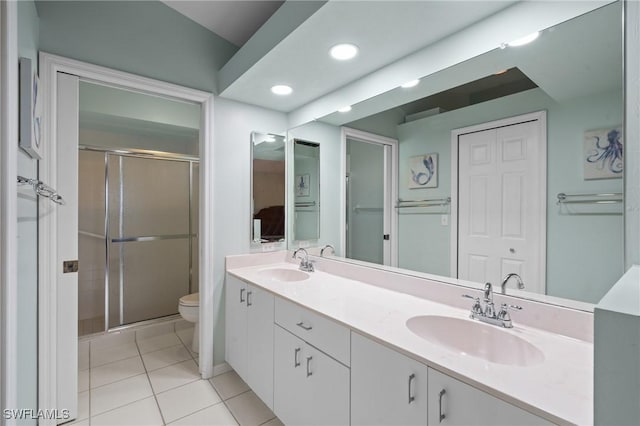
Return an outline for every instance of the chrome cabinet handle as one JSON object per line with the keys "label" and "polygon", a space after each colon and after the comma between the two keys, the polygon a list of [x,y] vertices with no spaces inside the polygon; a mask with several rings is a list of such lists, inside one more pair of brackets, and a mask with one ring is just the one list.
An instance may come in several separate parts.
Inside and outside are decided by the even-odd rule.
{"label": "chrome cabinet handle", "polygon": [[415,380],[415,374],[411,374],[409,377],[408,382],[408,403],[411,404],[415,399],[414,392],[411,390],[413,389],[412,385]]}
{"label": "chrome cabinet handle", "polygon": [[247,302],[247,306],[252,306],[252,301],[251,303],[250,296],[252,295],[252,291],[248,291],[247,294],[247,299],[246,297]]}
{"label": "chrome cabinet handle", "polygon": [[308,331],[312,330],[312,326],[309,325],[309,326],[304,325],[304,322],[302,321],[296,324],[296,325],[302,328],[307,331]]}
{"label": "chrome cabinet handle", "polygon": [[311,370],[310,369],[310,363],[312,359],[312,357],[311,356],[306,358],[307,362],[306,371],[306,377],[308,377],[312,375],[313,374]]}
{"label": "chrome cabinet handle", "polygon": [[242,288],[240,290],[240,302],[243,303],[245,302],[245,299],[243,297],[245,290],[246,289]]}
{"label": "chrome cabinet handle", "polygon": [[439,392],[439,423],[441,423],[446,417],[445,413],[443,412],[443,408],[442,406],[443,398],[446,393],[446,391],[447,390],[443,389]]}
{"label": "chrome cabinet handle", "polygon": [[299,348],[295,348],[294,353],[294,368],[296,368],[301,365],[300,364],[298,357],[298,355],[301,349]]}

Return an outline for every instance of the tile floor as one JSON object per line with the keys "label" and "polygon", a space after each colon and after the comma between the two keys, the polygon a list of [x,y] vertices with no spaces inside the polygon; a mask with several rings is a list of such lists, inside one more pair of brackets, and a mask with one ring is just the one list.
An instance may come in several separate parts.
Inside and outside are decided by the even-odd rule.
{"label": "tile floor", "polygon": [[193,330],[189,323],[183,321],[86,340],[79,341],[79,403],[78,418],[71,424],[75,426],[162,425],[204,425],[279,426],[283,425],[265,404],[257,397],[233,370],[216,376],[209,380],[202,380],[198,374],[197,355],[190,350]]}

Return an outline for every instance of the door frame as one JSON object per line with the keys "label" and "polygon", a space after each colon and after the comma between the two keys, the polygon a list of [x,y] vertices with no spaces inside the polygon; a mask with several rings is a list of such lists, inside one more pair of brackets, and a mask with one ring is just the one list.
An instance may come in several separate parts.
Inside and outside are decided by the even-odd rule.
{"label": "door frame", "polygon": [[[214,166],[213,139],[213,94],[176,85],[51,54],[40,52],[40,79],[44,101],[43,128],[43,158],[40,162],[39,178],[55,188],[57,183],[58,159],[55,154],[59,143],[56,139],[57,97],[57,72],[75,75],[83,79],[118,88],[174,98],[201,104],[200,147],[200,227],[199,254],[201,259],[213,259]],[[56,231],[57,212],[54,208],[50,213],[39,218],[39,300],[38,304],[39,320],[38,350],[39,386],[39,407],[56,407],[57,323],[57,298]],[[203,379],[213,376],[214,287],[213,262],[200,262],[200,332],[201,350],[199,354],[199,368]]]}
{"label": "door frame", "polygon": [[[18,316],[17,296],[18,290],[17,254],[18,250],[17,227],[17,182],[13,178],[17,175],[18,137],[18,33],[17,2],[4,1],[0,3],[0,201],[0,380],[0,410],[17,408],[18,374],[17,368],[19,354],[17,352]],[[16,424],[16,419],[5,419],[7,425]]]}
{"label": "door frame", "polygon": [[398,262],[398,216],[395,204],[398,199],[398,140],[351,128],[345,127],[341,127],[341,145],[340,186],[340,248],[346,258],[346,201],[347,189],[346,185],[347,157],[346,153],[347,143],[347,138],[353,139],[364,142],[390,146],[391,150],[391,157],[385,165],[384,174],[385,178],[390,177],[390,188],[389,193],[385,195],[385,213],[389,214],[390,222],[388,232],[390,236],[390,266],[397,266]]}
{"label": "door frame", "polygon": [[539,253],[541,277],[545,277],[545,289],[546,287],[546,247],[547,225],[547,112],[543,110],[506,118],[457,129],[451,130],[451,220],[450,259],[450,276],[454,278],[458,277],[458,191],[459,185],[458,181],[459,145],[458,140],[461,135],[478,132],[491,129],[519,124],[524,122],[539,121],[539,144],[538,161],[540,165],[540,186],[545,189],[538,194],[539,208],[536,213],[542,222],[541,227]]}

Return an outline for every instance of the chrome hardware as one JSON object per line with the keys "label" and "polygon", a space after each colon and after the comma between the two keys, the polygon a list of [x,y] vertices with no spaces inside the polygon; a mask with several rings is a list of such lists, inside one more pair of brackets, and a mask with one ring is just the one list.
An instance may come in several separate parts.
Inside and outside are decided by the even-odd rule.
{"label": "chrome hardware", "polygon": [[313,374],[311,370],[310,369],[310,363],[312,359],[312,357],[311,356],[306,358],[307,362],[307,364],[306,377],[310,377]]}
{"label": "chrome hardware", "polygon": [[412,390],[412,384],[415,380],[415,374],[411,374],[409,377],[408,382],[408,403],[411,404],[415,399],[415,397]]}
{"label": "chrome hardware", "polygon": [[442,406],[443,398],[446,393],[446,391],[447,390],[443,389],[439,392],[439,423],[441,423],[446,417],[445,413],[443,412],[443,408]]}
{"label": "chrome hardware", "polygon": [[250,292],[249,290],[247,293],[246,303],[247,301],[247,306],[252,306],[252,301],[251,303],[250,297],[252,294],[251,290]]}
{"label": "chrome hardware", "polygon": [[299,252],[303,252],[304,256],[300,258],[300,264],[299,269],[305,272],[314,272],[314,268],[312,262],[308,260],[308,252],[303,248],[298,248],[298,249],[294,251],[292,258],[296,259]]}
{"label": "chrome hardware", "polygon": [[241,289],[240,290],[240,302],[243,303],[245,302],[245,298],[244,300],[243,295],[246,290],[243,288]]}
{"label": "chrome hardware", "polygon": [[298,357],[298,355],[301,349],[299,348],[295,348],[294,353],[294,368],[296,368],[301,365],[300,364]]}
{"label": "chrome hardware", "polygon": [[321,249],[320,254],[321,257],[324,257],[324,253],[326,249],[331,249],[331,250],[334,256],[335,254],[335,249],[331,244],[327,244]]}
{"label": "chrome hardware", "polygon": [[501,292],[502,294],[506,294],[506,285],[508,281],[512,278],[515,278],[517,282],[518,289],[522,289],[526,288],[521,277],[516,273],[510,273],[505,276],[505,277],[502,282],[501,287]]}
{"label": "chrome hardware", "polygon": [[307,331],[308,331],[312,330],[312,326],[309,325],[309,326],[304,325],[304,322],[302,321],[296,324],[296,325]]}
{"label": "chrome hardware", "polygon": [[510,308],[522,310],[522,307],[514,305],[509,305],[505,303],[501,304],[500,311],[496,313],[496,311],[493,299],[493,292],[491,283],[486,283],[485,285],[483,298],[484,306],[481,304],[480,298],[465,294],[461,297],[473,299],[474,303],[471,309],[470,318],[478,320],[482,322],[507,328],[512,328],[513,326],[508,310]]}

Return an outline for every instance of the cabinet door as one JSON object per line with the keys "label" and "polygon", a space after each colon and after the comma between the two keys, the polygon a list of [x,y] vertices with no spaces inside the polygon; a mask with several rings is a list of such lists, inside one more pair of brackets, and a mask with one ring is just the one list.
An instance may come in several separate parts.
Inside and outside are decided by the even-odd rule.
{"label": "cabinet door", "polygon": [[269,408],[273,410],[273,376],[274,368],[273,364],[274,356],[274,296],[266,291],[251,285],[247,285],[247,358],[247,383],[256,394]]}
{"label": "cabinet door", "polygon": [[509,426],[524,425],[545,425],[552,424],[545,420],[490,395],[433,369],[429,369],[429,425],[467,425],[471,424],[496,426],[501,425]]}
{"label": "cabinet door", "polygon": [[226,278],[225,309],[226,360],[231,367],[247,382],[247,313],[246,300],[247,294],[246,284],[242,281],[228,274],[227,273]]}
{"label": "cabinet door", "polygon": [[307,397],[304,357],[304,342],[289,332],[276,325],[274,329],[274,406],[273,411],[285,425],[297,425],[308,424]]}
{"label": "cabinet door", "polygon": [[302,364],[305,382],[306,415],[302,423],[316,425],[349,425],[349,397],[350,375],[347,367],[310,345],[306,344],[303,351]]}
{"label": "cabinet door", "polygon": [[425,425],[427,421],[428,399],[427,391],[428,367],[378,343],[352,332],[351,347],[351,424],[356,425]]}

